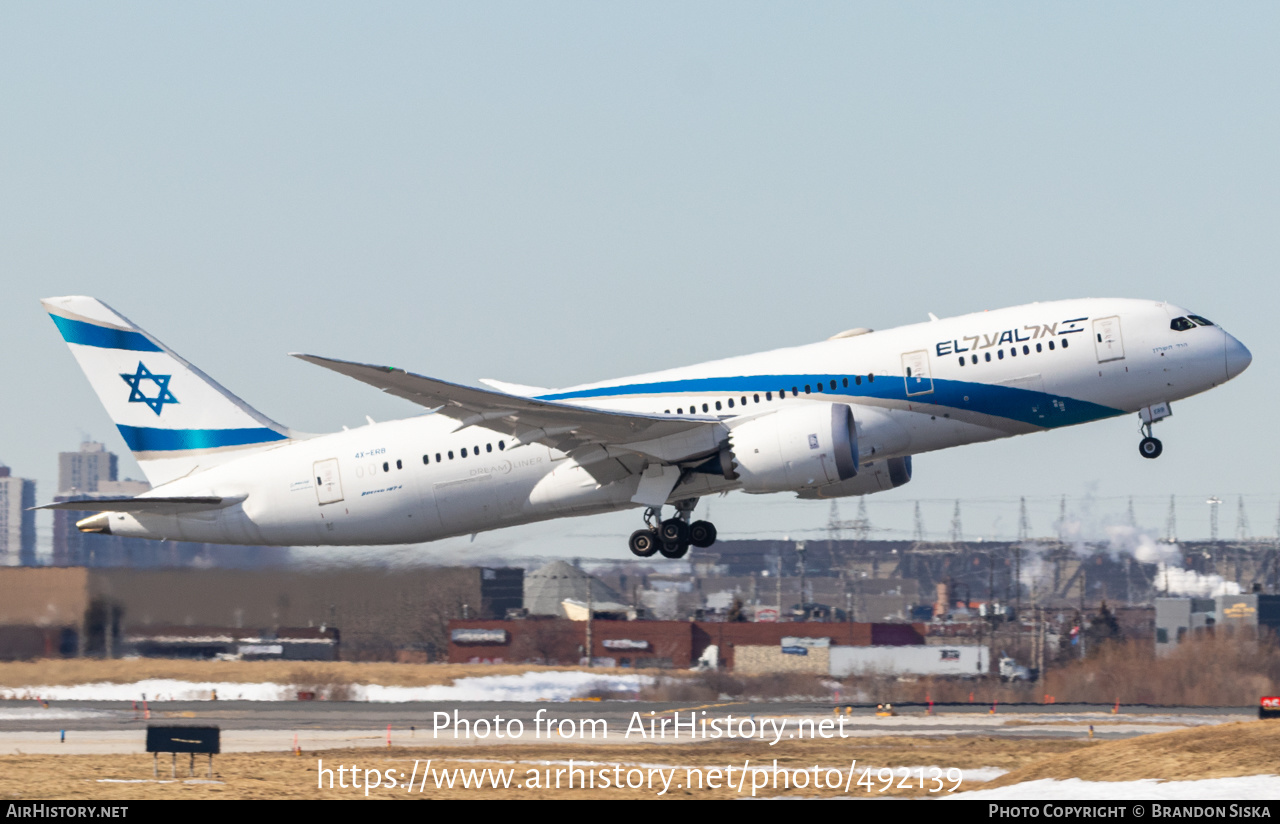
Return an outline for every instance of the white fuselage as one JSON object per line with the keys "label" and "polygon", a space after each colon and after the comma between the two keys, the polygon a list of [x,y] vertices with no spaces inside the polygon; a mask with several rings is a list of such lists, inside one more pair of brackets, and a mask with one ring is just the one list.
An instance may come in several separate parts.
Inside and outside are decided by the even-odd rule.
{"label": "white fuselage", "polygon": [[[810,402],[845,403],[853,407],[863,468],[887,459],[1102,419],[1194,395],[1233,378],[1248,362],[1248,351],[1217,325],[1173,330],[1170,321],[1189,312],[1168,304],[1143,300],[1091,299],[1034,304],[962,316],[550,392],[540,399],[611,410],[721,417],[728,422]],[[633,508],[639,476],[602,484],[565,454],[535,443],[511,448],[511,438],[477,425],[455,431],[457,421],[430,414],[307,439],[292,440],[165,484],[149,495],[244,497],[241,503],[212,511],[174,515],[110,513],[111,533],[206,542],[272,545],[338,545],[416,543],[558,517]],[[717,474],[696,474],[680,484],[671,501],[735,489],[739,485]]]}

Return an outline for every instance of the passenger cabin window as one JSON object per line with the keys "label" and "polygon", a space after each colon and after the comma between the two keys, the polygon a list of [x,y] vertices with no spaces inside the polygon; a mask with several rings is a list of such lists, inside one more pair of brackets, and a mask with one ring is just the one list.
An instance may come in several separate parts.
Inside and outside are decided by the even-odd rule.
{"label": "passenger cabin window", "polygon": [[861,385],[862,380],[861,376],[855,376],[854,380],[856,385]]}
{"label": "passenger cabin window", "polygon": [[1027,356],[1030,352],[1029,346],[1024,344],[1022,348],[1023,350],[1023,354]]}
{"label": "passenger cabin window", "polygon": [[1004,351],[1005,350],[1001,349],[997,351],[997,358],[999,359],[1003,359],[1004,357]]}
{"label": "passenger cabin window", "polygon": [[453,460],[454,459],[454,455],[453,451],[448,451],[447,455],[449,460]]}
{"label": "passenger cabin window", "polygon": [[500,451],[504,450],[505,449],[505,445],[504,441],[500,440],[498,443],[498,447]]}
{"label": "passenger cabin window", "polygon": [[734,400],[730,397],[727,402],[729,408],[733,408],[734,406]]}
{"label": "passenger cabin window", "polygon": [[833,391],[837,388],[836,383],[834,379],[830,381],[830,389]]}
{"label": "passenger cabin window", "polygon": [[[1186,331],[1195,328],[1195,324],[1189,319],[1185,317],[1179,317],[1172,320],[1170,324],[1171,329],[1175,331]],[[1099,334],[1098,338],[1101,342],[1101,335]]]}
{"label": "passenger cabin window", "polygon": [[1054,341],[1050,340],[1048,343],[1048,346],[1051,351],[1055,349],[1055,345]]}
{"label": "passenger cabin window", "polygon": [[422,457],[423,464],[425,465],[429,464],[429,456],[425,454]]}
{"label": "passenger cabin window", "polygon": [[1012,357],[1016,357],[1018,353],[1017,347],[1015,346],[1010,348],[1010,356]]}
{"label": "passenger cabin window", "polygon": [[389,465],[386,461],[382,464],[382,468],[384,472],[388,472],[389,470]]}
{"label": "passenger cabin window", "polygon": [[702,405],[702,411],[705,413],[709,411],[708,406],[708,404],[704,403]]}
{"label": "passenger cabin window", "polygon": [[398,470],[402,469],[403,468],[401,459],[397,459],[396,464]]}
{"label": "passenger cabin window", "polygon": [[870,382],[874,382],[874,374],[869,374],[868,377],[868,381]]}
{"label": "passenger cabin window", "polygon": [[771,401],[772,399],[772,393],[770,392],[766,392],[765,399],[766,397],[766,401]]}
{"label": "passenger cabin window", "polygon": [[754,394],[753,397],[753,401],[754,403],[758,403],[760,402],[760,398],[759,394]]}
{"label": "passenger cabin window", "polygon": [[490,454],[493,450],[492,449],[492,444],[487,442],[486,447],[486,452]]}
{"label": "passenger cabin window", "polygon": [[959,364],[962,368],[966,365],[966,361],[964,357],[960,355],[959,360]]}
{"label": "passenger cabin window", "polygon": [[436,453],[435,455],[435,459],[437,463],[441,462],[441,453]]}
{"label": "passenger cabin window", "polygon": [[722,409],[722,405],[720,401],[716,401],[715,404],[715,409],[719,411],[720,410]]}
{"label": "passenger cabin window", "polygon": [[1069,340],[1064,338],[1061,342],[1062,348],[1068,348]]}
{"label": "passenger cabin window", "polygon": [[1215,324],[1202,316],[1194,315],[1189,315],[1188,318],[1201,326],[1214,326]]}
{"label": "passenger cabin window", "polygon": [[984,352],[984,359],[987,363],[991,361],[991,356],[990,352],[986,352],[985,354]]}
{"label": "passenger cabin window", "polygon": [[848,378],[846,378],[848,377],[842,378],[842,387],[847,389],[848,385]]}
{"label": "passenger cabin window", "polygon": [[[747,404],[747,400],[746,396],[742,396],[740,400],[741,401],[741,405],[745,406]],[[757,401],[758,403],[758,396],[756,396]]]}
{"label": "passenger cabin window", "polygon": [[1036,352],[1040,354],[1043,350],[1042,349],[1042,344],[1038,343],[1036,345]]}
{"label": "passenger cabin window", "polygon": [[468,452],[466,448],[461,448],[460,453],[461,458],[465,458],[468,456]]}

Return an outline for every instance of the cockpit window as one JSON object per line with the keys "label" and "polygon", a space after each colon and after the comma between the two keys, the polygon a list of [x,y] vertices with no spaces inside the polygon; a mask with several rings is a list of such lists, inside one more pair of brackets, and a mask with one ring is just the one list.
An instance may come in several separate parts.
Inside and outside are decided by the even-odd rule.
{"label": "cockpit window", "polygon": [[1189,319],[1201,326],[1214,326],[1213,322],[1201,316],[1193,315],[1188,315]]}
{"label": "cockpit window", "polygon": [[1192,321],[1185,317],[1173,318],[1170,325],[1172,330],[1177,331],[1186,331],[1195,328],[1195,324]]}

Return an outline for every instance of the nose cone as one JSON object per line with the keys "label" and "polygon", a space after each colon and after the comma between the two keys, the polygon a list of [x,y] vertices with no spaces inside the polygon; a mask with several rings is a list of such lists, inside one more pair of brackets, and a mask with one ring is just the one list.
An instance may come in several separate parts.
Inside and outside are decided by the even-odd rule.
{"label": "nose cone", "polygon": [[1226,375],[1228,380],[1234,378],[1245,370],[1251,364],[1252,356],[1248,349],[1238,340],[1231,335],[1224,332]]}

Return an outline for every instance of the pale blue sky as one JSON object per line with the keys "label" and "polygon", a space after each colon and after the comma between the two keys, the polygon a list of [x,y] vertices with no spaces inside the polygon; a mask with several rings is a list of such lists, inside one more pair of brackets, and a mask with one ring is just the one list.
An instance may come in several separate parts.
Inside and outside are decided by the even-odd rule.
{"label": "pale blue sky", "polygon": [[[36,300],[57,293],[99,296],[272,417],[309,432],[417,413],[416,407],[286,357],[288,350],[391,363],[455,381],[492,377],[538,385],[564,385],[821,339],[850,326],[884,327],[998,306],[1076,296],[1156,297],[1184,304],[1224,325],[1254,351],[1253,367],[1227,387],[1175,405],[1175,417],[1159,426],[1166,454],[1155,462],[1138,457],[1136,418],[920,457],[911,485],[867,501],[876,521],[909,530],[911,500],[925,497],[930,530],[946,531],[952,497],[991,499],[965,513],[966,533],[1013,533],[1019,494],[1037,499],[1036,531],[1048,532],[1056,495],[1094,496],[1097,519],[1138,494],[1141,521],[1161,528],[1169,494],[1186,495],[1185,531],[1208,533],[1204,496],[1246,494],[1254,532],[1273,532],[1280,484],[1271,413],[1278,408],[1275,275],[1280,254],[1280,7],[1273,3],[671,3],[4,3],[0,8],[0,358],[0,458],[53,494],[56,451],[76,448],[82,431],[126,451]],[[569,554],[620,553],[637,513],[482,535],[474,546],[489,551],[546,549],[567,529]],[[823,526],[828,505],[733,495],[712,505],[723,533],[791,533]]]}

